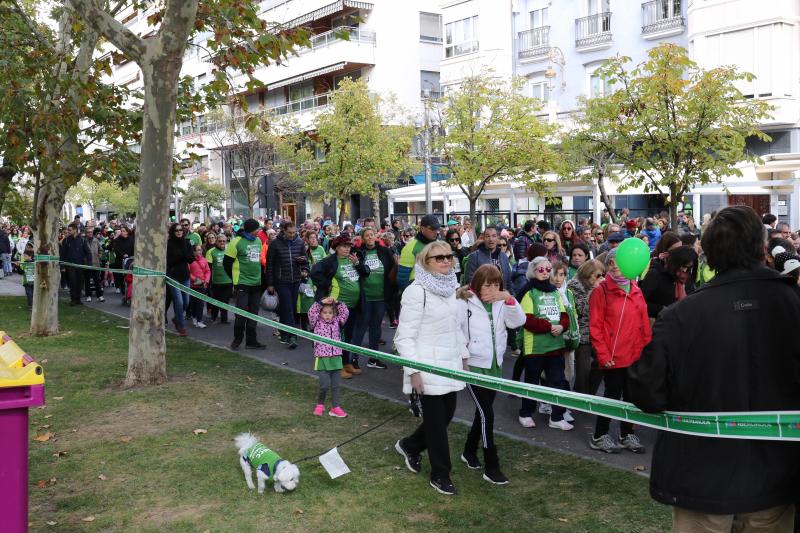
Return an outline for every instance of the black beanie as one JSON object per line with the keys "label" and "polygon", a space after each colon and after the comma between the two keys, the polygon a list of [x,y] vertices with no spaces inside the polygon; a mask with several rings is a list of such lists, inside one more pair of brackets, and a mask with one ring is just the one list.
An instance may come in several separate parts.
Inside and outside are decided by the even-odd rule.
{"label": "black beanie", "polygon": [[247,233],[252,233],[257,230],[260,226],[257,220],[251,218],[246,220],[243,225],[243,230]]}

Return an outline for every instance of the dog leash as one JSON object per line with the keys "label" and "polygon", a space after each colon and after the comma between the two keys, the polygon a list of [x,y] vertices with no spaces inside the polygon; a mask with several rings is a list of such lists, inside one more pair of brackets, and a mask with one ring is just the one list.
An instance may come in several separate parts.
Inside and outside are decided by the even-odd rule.
{"label": "dog leash", "polygon": [[319,457],[334,448],[339,448],[356,440],[375,430],[398,417],[407,411],[402,410],[386,419],[378,424],[355,436],[333,447],[326,450],[323,453],[311,455],[303,458],[297,461],[292,462],[296,464]]}

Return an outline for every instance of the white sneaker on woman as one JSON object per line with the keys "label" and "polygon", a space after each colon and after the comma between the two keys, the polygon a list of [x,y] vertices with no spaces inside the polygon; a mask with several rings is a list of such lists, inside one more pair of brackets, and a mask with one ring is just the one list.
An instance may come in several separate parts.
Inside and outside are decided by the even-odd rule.
{"label": "white sneaker on woman", "polygon": [[549,415],[552,413],[552,407],[550,404],[546,403],[540,402],[538,406],[538,411],[540,414],[544,414]]}
{"label": "white sneaker on woman", "polygon": [[521,417],[518,417],[519,422],[523,427],[530,428],[535,428],[536,426],[534,420],[530,417],[525,417],[519,416]]}
{"label": "white sneaker on woman", "polygon": [[563,431],[567,431],[571,430],[575,427],[565,420],[558,421],[556,422],[550,419],[548,424],[550,428],[559,429]]}
{"label": "white sneaker on woman", "polygon": [[575,420],[570,410],[566,410],[563,415],[563,419],[569,423],[573,423]]}

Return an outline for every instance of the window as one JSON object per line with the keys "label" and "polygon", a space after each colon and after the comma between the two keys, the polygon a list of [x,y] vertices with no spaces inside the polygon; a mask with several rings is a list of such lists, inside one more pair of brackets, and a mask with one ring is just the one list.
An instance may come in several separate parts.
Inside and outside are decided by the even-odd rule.
{"label": "window", "polygon": [[478,51],[479,47],[478,38],[478,16],[471,17],[446,24],[445,29],[445,57],[449,58]]}
{"label": "window", "polygon": [[590,16],[598,14],[604,12],[610,11],[610,0],[586,0],[586,14]]}
{"label": "window", "polygon": [[611,85],[598,74],[596,73],[591,73],[589,80],[589,98],[603,97],[611,93]]}
{"label": "window", "polygon": [[429,96],[433,98],[437,98],[441,95],[440,82],[440,73],[433,71],[420,71],[420,94],[424,97]]}
{"label": "window", "polygon": [[338,90],[342,81],[345,79],[349,79],[353,81],[359,80],[362,76],[361,70],[357,70],[345,74],[334,76],[334,90]]}
{"label": "window", "polygon": [[540,81],[532,81],[530,85],[531,89],[530,96],[538,99],[543,102],[547,102],[550,100],[549,85],[548,81]]}
{"label": "window", "polygon": [[341,27],[359,27],[360,16],[357,12],[347,14],[332,19],[332,28],[335,29]]}
{"label": "window", "polygon": [[749,97],[793,96],[790,65],[792,52],[791,25],[777,23],[708,36],[705,41],[709,64],[714,66],[733,65],[740,71],[753,73],[756,77],[752,81],[740,80],[736,85],[744,96]]}
{"label": "window", "polygon": [[420,41],[426,42],[441,43],[442,41],[441,15],[430,13],[420,12]]}
{"label": "window", "polygon": [[548,8],[541,8],[541,9],[530,11],[530,29],[534,29],[543,27],[548,25]]}

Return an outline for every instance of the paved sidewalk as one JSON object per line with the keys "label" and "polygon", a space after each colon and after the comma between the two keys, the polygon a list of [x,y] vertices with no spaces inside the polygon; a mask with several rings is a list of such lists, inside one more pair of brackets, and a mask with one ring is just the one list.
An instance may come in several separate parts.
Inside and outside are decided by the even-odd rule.
{"label": "paved sidewalk", "polygon": [[[574,430],[567,432],[547,428],[547,416],[536,413],[534,418],[537,426],[534,430],[521,427],[516,419],[521,399],[498,392],[495,402],[495,424],[496,432],[543,447],[596,461],[622,469],[648,475],[650,468],[651,452],[657,431],[640,427],[637,432],[648,451],[645,455],[637,455],[627,452],[615,456],[591,450],[588,444],[594,425],[594,417],[580,412],[572,412],[576,419]],[[259,340],[267,345],[266,349],[256,350],[246,349],[243,344],[238,353],[294,372],[316,376],[313,366],[312,346],[310,341],[300,338],[297,350],[289,350],[273,336],[274,329],[258,323],[257,328]],[[361,364],[364,374],[341,382],[345,388],[366,392],[378,397],[405,404],[408,398],[402,394],[402,369],[391,364],[387,370],[367,369],[366,362],[362,357]],[[189,322],[188,329],[190,338],[227,350],[232,338],[232,325],[211,324],[205,329],[193,328]],[[131,308],[121,305],[121,298],[113,288],[106,290],[106,301],[102,303],[94,301],[87,306],[128,319]],[[474,404],[465,390],[459,394],[456,420],[464,423],[471,422],[474,416]],[[24,296],[20,275],[10,279],[0,280],[0,296]],[[515,357],[505,357],[503,368],[504,377],[511,378]],[[395,331],[384,326],[382,337],[388,344],[381,349],[388,351]],[[309,397],[309,411],[313,408],[314,399]],[[343,406],[348,406],[346,393],[343,398]],[[617,423],[612,421],[612,432],[616,431]],[[174,329],[170,326],[167,330],[174,334]],[[62,292],[62,299],[66,299],[66,293]]]}

